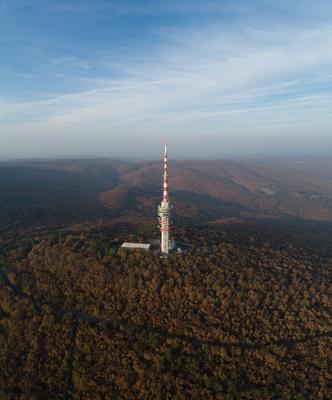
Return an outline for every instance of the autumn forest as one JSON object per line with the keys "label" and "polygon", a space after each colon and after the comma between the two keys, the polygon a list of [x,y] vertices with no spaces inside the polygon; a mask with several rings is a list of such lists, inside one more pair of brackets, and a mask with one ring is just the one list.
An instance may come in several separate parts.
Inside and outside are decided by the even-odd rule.
{"label": "autumn forest", "polygon": [[[62,173],[57,176],[58,187],[53,185],[58,204],[47,188],[49,177],[44,181],[44,189],[35,194],[33,204],[27,199],[33,191],[21,191],[15,202],[8,201],[14,194],[14,188],[1,195],[0,278],[0,398],[6,400],[73,399],[77,400],[146,399],[262,399],[322,399],[329,399],[332,392],[332,237],[330,223],[274,219],[244,220],[226,224],[211,222],[215,205],[211,199],[209,215],[203,213],[200,202],[179,196],[176,200],[179,212],[174,218],[173,235],[183,247],[185,253],[172,255],[168,260],[161,259],[156,252],[128,251],[118,248],[124,240],[146,241],[158,237],[154,215],[147,212],[151,199],[140,192],[141,208],[116,209],[93,200],[92,191],[105,191],[106,173],[97,181],[90,178],[88,185],[82,176],[77,184],[91,189],[77,192],[72,176]],[[26,183],[27,172],[20,171],[19,178],[27,187],[31,187],[32,178]],[[21,217],[22,223],[10,224],[14,214]],[[37,211],[25,219],[23,211],[33,208]]]}

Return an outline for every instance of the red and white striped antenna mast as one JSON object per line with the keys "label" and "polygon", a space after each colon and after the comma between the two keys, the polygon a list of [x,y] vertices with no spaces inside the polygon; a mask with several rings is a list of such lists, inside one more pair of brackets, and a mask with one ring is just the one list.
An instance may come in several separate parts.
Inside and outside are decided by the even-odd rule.
{"label": "red and white striped antenna mast", "polygon": [[164,201],[168,201],[168,163],[167,144],[167,138],[165,139],[164,156],[164,164],[163,183],[163,199]]}
{"label": "red and white striped antenna mast", "polygon": [[163,255],[168,256],[170,249],[170,231],[171,219],[170,221],[171,213],[171,206],[169,202],[168,183],[168,158],[167,141],[166,137],[164,149],[163,170],[163,195],[161,203],[158,207],[159,223],[160,228],[161,232],[161,251]]}

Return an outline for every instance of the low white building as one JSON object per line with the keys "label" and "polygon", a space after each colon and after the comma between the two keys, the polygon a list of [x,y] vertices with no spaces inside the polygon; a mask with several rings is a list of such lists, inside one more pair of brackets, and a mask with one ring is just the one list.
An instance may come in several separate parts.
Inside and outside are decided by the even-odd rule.
{"label": "low white building", "polygon": [[148,251],[150,250],[151,244],[137,243],[128,242],[124,242],[121,246],[121,248],[130,249],[138,249]]}

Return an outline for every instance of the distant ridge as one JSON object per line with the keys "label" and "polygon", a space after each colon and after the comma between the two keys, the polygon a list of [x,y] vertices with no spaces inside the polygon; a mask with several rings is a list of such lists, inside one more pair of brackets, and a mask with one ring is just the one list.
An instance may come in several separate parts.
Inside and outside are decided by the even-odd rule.
{"label": "distant ridge", "polygon": [[[298,221],[309,221],[332,222],[332,162],[326,159],[322,160],[250,160],[174,160],[170,163],[169,180],[171,191],[170,195],[176,209],[176,218],[191,221],[217,223],[228,221],[268,220],[293,222]],[[0,183],[2,190],[0,198],[0,224],[4,226],[76,223],[82,221],[90,221],[100,218],[126,217],[129,211],[137,217],[155,217],[161,186],[161,169],[159,161],[142,161],[135,163],[109,159],[67,160],[13,162],[0,164]]]}

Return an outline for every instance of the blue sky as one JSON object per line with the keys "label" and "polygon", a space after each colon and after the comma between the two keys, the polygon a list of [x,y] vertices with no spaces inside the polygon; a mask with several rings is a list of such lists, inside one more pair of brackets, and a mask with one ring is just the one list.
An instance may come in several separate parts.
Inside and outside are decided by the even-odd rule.
{"label": "blue sky", "polygon": [[96,1],[0,0],[0,158],[76,156],[130,156],[155,157],[160,154],[161,141],[167,135],[174,156],[200,158],[260,154],[304,154],[332,151],[332,2],[328,0],[252,0],[215,1],[177,0]]}

